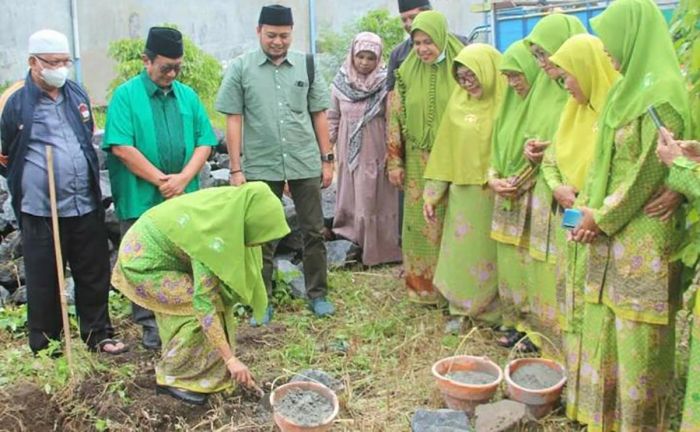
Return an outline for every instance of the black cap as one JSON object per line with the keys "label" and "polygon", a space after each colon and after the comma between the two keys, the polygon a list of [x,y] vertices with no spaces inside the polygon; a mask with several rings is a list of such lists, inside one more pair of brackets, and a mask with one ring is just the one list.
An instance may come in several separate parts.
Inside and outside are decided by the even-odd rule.
{"label": "black cap", "polygon": [[431,8],[430,0],[398,0],[398,4],[399,12],[402,13],[413,9],[425,7]]}
{"label": "black cap", "polygon": [[265,24],[275,26],[293,26],[293,20],[291,8],[276,4],[274,5],[264,6],[261,11],[258,24],[261,25]]}
{"label": "black cap", "polygon": [[170,58],[178,58],[183,56],[183,41],[181,32],[173,28],[159,27],[150,28],[145,48],[155,54]]}

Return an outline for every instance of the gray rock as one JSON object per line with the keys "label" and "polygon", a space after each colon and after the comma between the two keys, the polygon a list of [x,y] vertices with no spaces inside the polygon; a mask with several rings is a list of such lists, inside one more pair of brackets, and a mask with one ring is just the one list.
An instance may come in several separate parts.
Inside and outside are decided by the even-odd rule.
{"label": "gray rock", "polygon": [[213,179],[211,175],[211,166],[209,162],[205,162],[200,172],[199,177],[200,188],[208,188],[213,186]]}
{"label": "gray rock", "polygon": [[23,256],[14,260],[7,261],[0,263],[0,285],[11,288],[17,287],[25,282],[25,276],[24,261]]}
{"label": "gray rock", "polygon": [[329,228],[332,228],[333,221],[335,214],[335,207],[337,196],[337,188],[336,183],[332,183],[328,188],[322,190],[322,208],[324,220],[324,225]]}
{"label": "gray rock", "polygon": [[437,410],[428,410],[418,409],[414,415],[411,422],[411,432],[472,432],[473,430],[470,425],[467,415],[462,411],[457,411],[445,409]]}
{"label": "gray rock", "polygon": [[11,295],[9,291],[4,288],[5,287],[0,286],[0,306],[4,305],[5,304],[9,301]]}
{"label": "gray rock", "polygon": [[214,133],[217,139],[218,144],[215,150],[217,152],[215,153],[220,153],[227,154],[228,150],[225,138],[225,132],[219,129],[214,128]]}
{"label": "gray rock", "polygon": [[291,261],[284,259],[275,259],[274,262],[275,276],[275,280],[278,284],[283,283],[288,287],[291,294],[294,298],[308,299],[302,265],[294,265]]}
{"label": "gray rock", "polygon": [[12,260],[17,258],[22,255],[22,247],[20,231],[13,231],[5,237],[0,245],[0,262],[4,262]]}
{"label": "gray rock", "polygon": [[98,157],[99,169],[102,170],[106,169],[106,155],[105,151],[101,149],[103,141],[104,135],[104,130],[99,129],[93,134],[93,138],[92,143]]}
{"label": "gray rock", "polygon": [[107,229],[108,233],[108,237],[114,241],[118,242],[121,236],[120,226],[119,221],[117,217],[115,207],[113,203],[105,210],[105,225]]}
{"label": "gray rock", "polygon": [[347,240],[337,240],[326,243],[327,255],[327,264],[329,268],[336,268],[343,267],[346,263],[355,262],[358,260],[359,252],[359,247],[355,244]]}
{"label": "gray rock", "polygon": [[447,334],[458,334],[462,332],[463,319],[459,317],[450,320],[446,323],[444,332]]}
{"label": "gray rock", "polygon": [[510,400],[502,400],[494,403],[481,405],[477,406],[475,413],[476,417],[476,432],[502,432],[519,431],[523,425],[527,424],[531,420],[527,406],[521,403]]}
{"label": "gray rock", "polygon": [[67,277],[65,280],[65,288],[67,295],[67,304],[70,305],[74,305],[75,303],[75,285],[74,281],[72,277]]}
{"label": "gray rock", "polygon": [[213,161],[212,166],[216,168],[217,169],[224,169],[229,170],[230,166],[230,158],[228,154],[217,154],[213,157]]}
{"label": "gray rock", "polygon": [[100,186],[102,197],[103,202],[107,201],[111,203],[112,199],[112,194],[111,183],[108,170],[100,170]]}
{"label": "gray rock", "polygon": [[212,175],[213,182],[212,186],[215,187],[221,186],[225,186],[229,185],[229,178],[230,174],[228,169],[218,169],[211,172],[211,177]]}
{"label": "gray rock", "polygon": [[[0,231],[4,231],[10,228],[18,229],[18,226],[12,205],[11,193],[7,192],[6,197],[2,205],[0,213]],[[0,177],[0,183],[5,182],[5,188],[7,187],[6,182],[4,178]],[[2,189],[1,185],[0,189]],[[0,194],[0,196],[4,194]]]}
{"label": "gray rock", "polygon": [[304,370],[294,376],[289,382],[313,382],[320,383],[337,393],[342,391],[344,389],[344,385],[342,381],[338,380],[329,374],[321,370],[307,369],[309,370]]}
{"label": "gray rock", "polygon": [[20,286],[20,287],[16,289],[12,295],[10,296],[9,301],[16,304],[24,304],[28,301],[27,300],[26,286]]}

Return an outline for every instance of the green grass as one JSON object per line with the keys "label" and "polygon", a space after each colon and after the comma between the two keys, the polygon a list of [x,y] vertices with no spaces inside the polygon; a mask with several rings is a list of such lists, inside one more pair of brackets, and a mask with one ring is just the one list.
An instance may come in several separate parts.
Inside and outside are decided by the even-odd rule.
{"label": "green grass", "polygon": [[[459,335],[444,334],[444,327],[449,318],[436,308],[417,305],[407,301],[402,282],[395,277],[396,269],[385,268],[366,271],[337,271],[330,274],[332,297],[338,310],[334,318],[321,320],[314,317],[304,302],[282,296],[272,326],[260,329],[248,328],[246,316],[239,323],[237,353],[251,369],[257,380],[267,388],[284,382],[291,374],[307,368],[322,369],[343,382],[346,388],[338,394],[342,408],[333,431],[407,431],[414,411],[419,408],[437,409],[445,407],[429,370],[437,359],[456,354],[486,355],[502,366],[508,361],[508,350],[495,346],[492,330],[479,329],[466,338],[468,327]],[[128,320],[128,303],[118,295],[112,295],[110,307],[116,327],[132,345],[133,357],[127,362],[88,353],[75,338],[77,372],[75,379],[70,380],[65,359],[52,360],[45,356],[31,358],[24,335],[4,328],[0,330],[0,388],[9,389],[21,383],[32,383],[45,391],[52,402],[58,404],[64,430],[83,430],[88,425],[95,430],[226,430],[271,431],[271,421],[256,417],[257,398],[241,390],[213,398],[210,406],[198,411],[180,407],[143,389],[144,383],[154,381],[152,367],[156,357],[138,347],[138,331]],[[566,421],[560,409],[527,430],[559,432],[584,430],[582,426]],[[683,385],[677,385],[671,403],[671,425],[677,425]],[[687,361],[687,326],[681,325],[679,370],[683,370]],[[84,398],[85,387],[98,387],[93,391],[100,397]]]}

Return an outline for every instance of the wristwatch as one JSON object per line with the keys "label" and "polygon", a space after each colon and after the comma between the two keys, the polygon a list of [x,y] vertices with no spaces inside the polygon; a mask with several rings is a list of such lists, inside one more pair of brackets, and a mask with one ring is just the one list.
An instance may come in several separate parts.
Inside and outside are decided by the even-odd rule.
{"label": "wristwatch", "polygon": [[328,153],[324,155],[321,155],[321,158],[322,162],[327,162],[329,163],[334,162],[335,158],[333,153]]}

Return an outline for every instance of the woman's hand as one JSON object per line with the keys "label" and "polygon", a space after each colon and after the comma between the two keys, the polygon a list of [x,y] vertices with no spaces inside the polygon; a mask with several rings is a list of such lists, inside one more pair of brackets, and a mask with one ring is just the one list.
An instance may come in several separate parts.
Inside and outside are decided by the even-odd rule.
{"label": "woman's hand", "polygon": [[570,233],[569,240],[575,241],[581,243],[591,243],[601,232],[594,219],[592,209],[584,207],[580,209],[582,213],[581,223]]}
{"label": "woman's hand", "polygon": [[661,127],[659,130],[657,141],[657,148],[656,152],[658,157],[661,162],[668,166],[671,166],[676,158],[683,155],[683,150],[679,144],[680,142],[673,139],[673,134],[665,128]]}
{"label": "woman's hand", "polygon": [[405,173],[403,168],[396,168],[388,171],[388,176],[390,183],[402,191],[403,187]]}
{"label": "woman's hand", "polygon": [[658,218],[664,222],[670,219],[683,201],[683,195],[664,186],[657,191],[647,203],[644,208],[644,211],[647,216]]}
{"label": "woman's hand", "polygon": [[226,365],[233,379],[234,379],[239,383],[247,387],[252,387],[256,384],[251,373],[247,366],[243,363],[239,361],[236,357],[231,357],[227,362],[226,360]]}
{"label": "woman's hand", "polygon": [[492,179],[488,181],[489,187],[497,194],[505,198],[513,198],[517,196],[518,188],[512,185],[508,180],[504,179]]}
{"label": "woman's hand", "polygon": [[423,207],[423,212],[424,218],[427,223],[432,224],[437,222],[435,211],[435,207],[433,204],[425,203]]}
{"label": "woman's hand", "polygon": [[565,209],[569,209],[573,207],[576,197],[577,190],[573,186],[567,185],[559,185],[553,192],[554,197],[561,207]]}
{"label": "woman's hand", "polygon": [[524,154],[527,159],[534,164],[540,164],[543,158],[545,150],[550,143],[547,141],[540,141],[536,139],[530,139],[525,142],[524,148]]}

